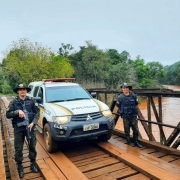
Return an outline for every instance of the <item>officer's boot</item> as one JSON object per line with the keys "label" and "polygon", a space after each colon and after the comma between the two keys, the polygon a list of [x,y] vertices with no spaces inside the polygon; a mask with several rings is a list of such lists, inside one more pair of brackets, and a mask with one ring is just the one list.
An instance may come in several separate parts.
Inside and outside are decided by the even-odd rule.
{"label": "officer's boot", "polygon": [[30,162],[30,170],[35,173],[38,173],[39,171],[34,160]]}
{"label": "officer's boot", "polygon": [[126,138],[127,144],[127,145],[131,145],[131,142],[130,138]]}
{"label": "officer's boot", "polygon": [[135,140],[134,143],[134,145],[140,148],[142,148],[142,145],[137,141],[139,140]]}
{"label": "officer's boot", "polygon": [[23,178],[24,174],[23,169],[22,162],[17,162],[17,167],[18,173],[20,178]]}

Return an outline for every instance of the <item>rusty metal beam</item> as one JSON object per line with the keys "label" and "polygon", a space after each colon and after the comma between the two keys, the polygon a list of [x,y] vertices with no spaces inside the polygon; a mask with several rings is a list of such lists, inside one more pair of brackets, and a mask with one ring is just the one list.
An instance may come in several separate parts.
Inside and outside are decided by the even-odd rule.
{"label": "rusty metal beam", "polygon": [[[166,146],[170,146],[172,143],[176,138],[180,132],[180,129],[174,129],[173,131],[168,138],[165,144]],[[180,128],[180,121],[177,126],[178,127]]]}
{"label": "rusty metal beam", "polygon": [[172,146],[172,148],[176,148],[177,149],[180,144],[180,135],[178,138]]}
{"label": "rusty metal beam", "polygon": [[[161,119],[160,121],[159,116],[156,109],[154,101],[152,96],[149,97],[151,102],[152,108],[154,112],[154,114],[158,123],[159,121],[161,124]],[[159,123],[158,127],[159,125],[160,135],[160,142],[161,144],[165,144],[166,140],[166,138],[162,127]]]}
{"label": "rusty metal beam", "polygon": [[[156,141],[152,133],[150,133],[148,126],[146,122],[141,121],[142,126],[143,126],[146,133],[149,138],[150,138],[150,135],[152,140],[152,141]],[[144,119],[144,117],[139,108],[138,106],[138,116],[140,119]]]}
{"label": "rusty metal beam", "polygon": [[[162,89],[133,89],[133,92],[139,96],[156,96],[156,97],[160,95],[163,97],[175,97],[180,98],[180,91],[176,91],[164,89],[160,90]],[[118,94],[122,93],[122,91],[110,90],[96,90],[86,89],[90,92],[104,93],[106,92],[108,94]]]}
{"label": "rusty metal beam", "polygon": [[[150,103],[150,99],[151,98],[147,97],[147,110],[148,120],[151,121],[151,110]],[[150,123],[148,123],[149,133],[149,141],[152,141],[152,124]]]}

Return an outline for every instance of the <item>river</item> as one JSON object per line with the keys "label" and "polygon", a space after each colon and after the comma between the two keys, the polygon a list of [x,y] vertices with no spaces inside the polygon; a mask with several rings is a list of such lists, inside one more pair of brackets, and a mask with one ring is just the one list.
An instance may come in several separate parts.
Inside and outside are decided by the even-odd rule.
{"label": "river", "polygon": [[[162,100],[162,117],[163,123],[175,126],[180,122],[180,109],[179,111],[180,103],[180,98],[167,97],[163,97]],[[145,99],[138,105],[145,119],[147,120],[147,112],[146,99]],[[152,132],[157,142],[158,141],[159,143],[160,139],[159,134],[159,129],[157,125],[152,125]],[[143,138],[144,139],[148,140],[148,138],[144,129],[142,126],[140,121],[138,121],[139,130]],[[167,139],[174,129],[166,127],[163,127],[166,138]],[[180,91],[180,86],[164,85],[166,88],[171,89],[175,91]],[[123,124],[121,119],[119,119],[115,128],[118,129],[123,130]],[[151,110],[151,115],[152,121],[156,121],[152,108]],[[157,108],[158,106],[158,99],[154,97],[154,101]],[[132,130],[131,133],[132,135]],[[179,147],[178,149],[180,149]]]}

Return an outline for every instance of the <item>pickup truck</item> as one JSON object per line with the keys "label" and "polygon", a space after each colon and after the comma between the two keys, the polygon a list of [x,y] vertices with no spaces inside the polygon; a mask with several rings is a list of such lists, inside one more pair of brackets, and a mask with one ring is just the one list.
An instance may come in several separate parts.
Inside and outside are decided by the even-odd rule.
{"label": "pickup truck", "polygon": [[51,153],[57,151],[58,145],[60,142],[71,141],[77,141],[96,137],[100,140],[105,141],[109,140],[111,137],[113,129],[115,125],[113,117],[111,112],[108,106],[104,103],[96,99],[96,93],[89,94],[82,86],[76,83],[72,82],[75,78],[56,78],[54,79],[45,79],[41,81],[31,82],[28,86],[32,89],[26,96],[34,97],[37,101],[40,108],[40,117],[37,124],[37,130],[43,134],[44,141],[45,145],[47,151]]}

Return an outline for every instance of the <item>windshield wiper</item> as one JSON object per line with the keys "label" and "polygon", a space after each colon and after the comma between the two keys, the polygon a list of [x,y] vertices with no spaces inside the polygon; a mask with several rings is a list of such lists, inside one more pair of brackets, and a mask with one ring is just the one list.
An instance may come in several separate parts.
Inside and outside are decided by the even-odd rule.
{"label": "windshield wiper", "polygon": [[66,100],[54,100],[52,101],[48,101],[48,103],[58,102],[62,102]]}
{"label": "windshield wiper", "polygon": [[91,99],[89,98],[75,98],[71,99],[65,100],[68,101],[80,100],[87,99]]}

